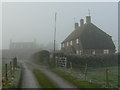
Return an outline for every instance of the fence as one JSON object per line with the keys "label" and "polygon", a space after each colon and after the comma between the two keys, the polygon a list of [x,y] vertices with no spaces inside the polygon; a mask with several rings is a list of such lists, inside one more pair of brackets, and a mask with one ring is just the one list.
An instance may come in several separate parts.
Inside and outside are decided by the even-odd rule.
{"label": "fence", "polygon": [[67,58],[65,57],[56,57],[56,67],[63,68],[67,68]]}
{"label": "fence", "polygon": [[91,82],[100,84],[102,87],[117,87],[116,83],[117,84],[116,82],[114,85],[114,80],[115,82],[114,78],[111,77],[114,76],[112,77],[116,76],[117,78],[117,75],[113,75],[116,73],[112,73],[116,70],[118,69],[114,68],[111,68],[107,67],[109,68],[105,67],[97,68],[89,67],[87,63],[83,66],[85,67],[79,68],[74,68],[74,66],[73,66],[71,61],[67,60],[67,58],[65,57],[57,57],[56,60],[56,67],[59,68],[63,68],[63,70],[67,71],[71,74],[74,75],[82,80],[86,80]]}
{"label": "fence", "polygon": [[7,83],[11,80],[8,79],[12,79],[13,81],[15,71],[18,69],[17,60],[17,58],[15,58],[8,63],[3,64],[2,73],[2,84],[3,88],[6,84],[9,84]]}

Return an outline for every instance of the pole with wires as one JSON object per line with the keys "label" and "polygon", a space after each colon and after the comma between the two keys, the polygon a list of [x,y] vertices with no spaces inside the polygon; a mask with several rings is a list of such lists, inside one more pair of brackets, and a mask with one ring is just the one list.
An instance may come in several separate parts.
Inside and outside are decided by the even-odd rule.
{"label": "pole with wires", "polygon": [[57,13],[55,11],[55,22],[54,35],[54,58],[53,56],[54,60],[54,64],[56,62],[55,55],[56,43],[56,25]]}

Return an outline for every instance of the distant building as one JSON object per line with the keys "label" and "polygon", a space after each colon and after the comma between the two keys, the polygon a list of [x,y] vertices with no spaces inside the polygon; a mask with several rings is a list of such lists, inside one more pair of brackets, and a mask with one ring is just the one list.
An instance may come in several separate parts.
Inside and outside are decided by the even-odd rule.
{"label": "distant building", "polygon": [[23,50],[28,49],[38,49],[38,43],[37,45],[36,40],[32,41],[34,42],[14,42],[10,41],[10,44],[9,49],[13,50],[18,49],[22,49],[20,50],[25,49]]}
{"label": "distant building", "polygon": [[14,42],[10,41],[10,44],[9,49],[5,50],[3,50],[2,54],[3,52],[3,57],[10,57],[8,58],[18,57],[20,59],[28,59],[36,52],[40,50],[40,46],[36,43],[36,40],[32,41],[34,42]]}
{"label": "distant building", "polygon": [[109,35],[102,30],[92,23],[91,22],[91,16],[86,16],[86,22],[85,24],[83,19],[80,20],[80,27],[78,23],[75,23],[75,29],[61,44],[61,51],[66,54],[77,55],[96,55],[107,54],[111,54],[115,53],[116,49],[115,51],[115,46],[112,40],[112,36]]}

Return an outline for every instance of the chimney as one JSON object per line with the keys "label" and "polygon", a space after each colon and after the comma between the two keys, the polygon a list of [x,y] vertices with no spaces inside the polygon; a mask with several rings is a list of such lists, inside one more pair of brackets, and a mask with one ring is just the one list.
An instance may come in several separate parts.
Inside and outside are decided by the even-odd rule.
{"label": "chimney", "polygon": [[80,26],[84,25],[84,20],[82,19],[80,19]]}
{"label": "chimney", "polygon": [[78,29],[79,25],[78,23],[75,23],[75,30]]}
{"label": "chimney", "polygon": [[86,22],[87,24],[91,23],[91,16],[86,16]]}

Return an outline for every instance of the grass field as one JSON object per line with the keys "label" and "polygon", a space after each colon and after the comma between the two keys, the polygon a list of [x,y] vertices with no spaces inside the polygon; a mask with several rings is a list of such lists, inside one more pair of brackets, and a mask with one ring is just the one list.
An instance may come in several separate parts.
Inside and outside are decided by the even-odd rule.
{"label": "grass field", "polygon": [[[88,76],[87,74],[88,79],[91,79],[96,81],[96,82],[105,84],[106,81],[105,76],[106,76],[105,69],[107,68],[97,68],[99,69],[92,70],[88,70]],[[115,88],[119,87],[118,86],[118,67],[109,67],[106,69],[109,69],[108,73],[109,85],[108,87]]]}
{"label": "grass field", "polygon": [[[20,78],[21,80],[21,76],[22,70],[20,64],[18,68],[17,66],[17,70],[16,68],[14,72],[13,69],[11,74],[10,70],[11,72],[10,67],[10,61],[13,61],[11,60],[3,60],[2,63],[2,73],[1,71],[2,75],[2,78],[4,82],[3,88],[16,88],[20,87],[20,80],[21,82]],[[7,64],[8,73],[7,78],[8,76],[8,80],[6,82],[5,75],[5,64]]]}
{"label": "grass field", "polygon": [[2,62],[0,62],[0,90],[2,87]]}
{"label": "grass field", "polygon": [[68,81],[79,88],[99,88],[101,87],[97,84],[89,82],[84,80],[80,80],[76,77],[75,77],[68,73],[62,70],[58,69],[50,69],[54,72]]}
{"label": "grass field", "polygon": [[[95,69],[91,68],[88,67],[87,74],[87,79],[88,81],[102,85],[102,87],[106,87],[106,83],[105,76],[106,76],[105,72],[106,68],[100,68]],[[108,73],[109,85],[108,87],[111,88],[118,88],[118,67],[107,67],[107,69],[109,69]],[[80,80],[84,80],[85,78],[84,70],[82,69],[83,70],[78,69],[74,69],[72,70],[67,70],[66,69],[67,73],[71,74],[71,75],[76,77],[80,79]]]}
{"label": "grass field", "polygon": [[7,69],[10,70],[10,61],[12,60],[3,60],[2,63],[2,76],[5,76],[5,64],[7,64]]}
{"label": "grass field", "polygon": [[20,88],[21,82],[21,69],[19,69],[15,71],[13,77],[12,76],[7,79],[9,80],[5,81],[3,88]]}

